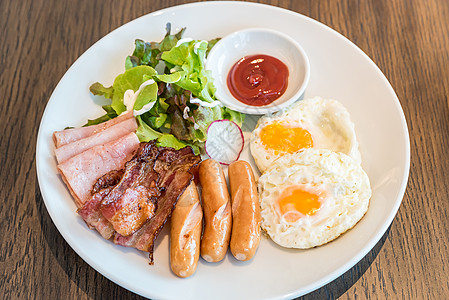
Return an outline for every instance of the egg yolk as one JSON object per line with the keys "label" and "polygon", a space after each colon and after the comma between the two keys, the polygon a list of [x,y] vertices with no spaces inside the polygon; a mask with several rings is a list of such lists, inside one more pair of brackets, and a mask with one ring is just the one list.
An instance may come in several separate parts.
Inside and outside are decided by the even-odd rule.
{"label": "egg yolk", "polygon": [[290,222],[294,222],[303,216],[307,215],[309,216],[313,215],[317,212],[321,205],[320,198],[320,194],[312,193],[304,190],[300,187],[292,187],[294,188],[289,188],[283,191],[278,199],[278,203],[281,214],[286,220]]}
{"label": "egg yolk", "polygon": [[287,153],[293,153],[303,148],[308,148],[313,147],[313,143],[311,134],[306,130],[300,127],[291,127],[287,125],[280,122],[274,122],[262,128],[260,135],[260,138],[263,144],[268,148],[277,151],[281,151]]}

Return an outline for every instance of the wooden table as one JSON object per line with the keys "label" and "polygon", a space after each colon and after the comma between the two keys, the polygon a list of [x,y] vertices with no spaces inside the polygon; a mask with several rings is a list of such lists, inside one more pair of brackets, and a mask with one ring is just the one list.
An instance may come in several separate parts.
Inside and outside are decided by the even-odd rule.
{"label": "wooden table", "polygon": [[[399,98],[409,126],[411,145],[411,166],[409,182],[401,207],[390,228],[371,252],[355,266],[333,282],[308,295],[304,299],[330,298],[353,299],[378,298],[399,299],[449,299],[449,177],[446,172],[449,168],[449,116],[448,103],[449,81],[449,0],[408,0],[372,1],[332,0],[312,1],[265,0],[260,2],[286,8],[311,17],[337,30],[356,44],[379,66],[391,83]],[[2,232],[0,258],[0,299],[136,299],[141,298],[105,278],[84,262],[68,245],[53,224],[45,208],[36,178],[35,157],[36,136],[45,106],[54,88],[68,68],[87,48],[110,31],[135,18],[159,9],[193,1],[99,1],[85,0],[71,1],[41,0],[10,1],[4,0],[0,2],[0,95],[1,99],[0,120],[1,140],[0,198],[3,203],[0,214]]]}

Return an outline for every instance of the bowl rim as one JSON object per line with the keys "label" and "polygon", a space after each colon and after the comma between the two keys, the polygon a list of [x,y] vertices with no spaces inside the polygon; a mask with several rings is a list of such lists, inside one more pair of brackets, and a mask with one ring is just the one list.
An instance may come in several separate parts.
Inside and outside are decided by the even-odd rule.
{"label": "bowl rim", "polygon": [[233,97],[233,101],[228,101],[229,96],[220,93],[220,88],[227,89],[227,86],[219,85],[218,80],[214,77],[214,84],[216,88],[215,97],[225,106],[239,112],[252,115],[262,115],[276,112],[287,107],[300,99],[303,94],[304,94],[309,82],[311,70],[310,61],[306,52],[298,41],[283,32],[263,27],[251,27],[235,31],[221,38],[211,49],[207,57],[205,68],[213,73],[217,69],[210,68],[217,65],[214,61],[208,58],[211,57],[216,53],[225,42],[239,35],[254,32],[264,32],[279,36],[290,44],[293,45],[304,64],[303,73],[304,71],[304,78],[301,83],[297,92],[289,98],[285,99],[281,103],[277,103],[278,100],[264,106],[252,106],[241,102]]}

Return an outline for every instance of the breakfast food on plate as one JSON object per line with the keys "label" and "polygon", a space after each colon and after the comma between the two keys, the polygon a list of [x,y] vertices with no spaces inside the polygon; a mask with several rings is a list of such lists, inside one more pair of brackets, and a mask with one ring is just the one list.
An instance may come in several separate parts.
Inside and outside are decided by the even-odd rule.
{"label": "breakfast food on plate", "polygon": [[252,133],[250,145],[251,153],[260,171],[264,172],[275,159],[287,153],[293,153],[304,148],[308,148],[329,149],[338,152],[342,152],[353,158],[355,162],[360,163],[361,158],[355,133],[354,126],[346,109],[342,104],[334,100],[322,99],[317,97],[298,101],[287,108],[271,115],[262,116],[258,121],[256,127]]}
{"label": "breakfast food on plate", "polygon": [[201,160],[199,156],[195,155],[190,147],[186,147],[179,150],[156,146],[154,142],[149,143],[141,143],[132,159],[125,164],[125,168],[119,171],[115,170],[101,176],[94,185],[90,199],[77,211],[91,228],[95,228],[106,239],[112,238],[114,243],[125,246],[132,247],[149,252],[150,264],[153,264],[153,245],[157,236],[174,209],[178,199],[191,182],[197,165]]}
{"label": "breakfast food on plate", "polygon": [[[182,278],[194,273],[198,259],[199,241],[202,229],[202,211],[194,184],[184,193],[198,171],[196,167],[201,160],[199,154],[205,152],[205,143],[208,139],[208,128],[222,129],[232,137],[236,132],[237,148],[229,147],[229,151],[215,151],[211,143],[225,136],[209,140],[209,150],[230,163],[237,159],[243,147],[243,137],[240,127],[245,116],[224,106],[215,98],[215,88],[209,71],[205,69],[205,60],[208,52],[218,39],[208,41],[182,38],[185,28],[171,35],[171,26],[168,22],[166,35],[160,43],[135,40],[135,51],[126,58],[125,70],[114,79],[112,86],[107,87],[97,82],[88,88],[93,95],[105,98],[106,104],[102,106],[106,114],[87,122],[82,128],[71,128],[53,132],[53,138],[58,171],[74,198],[79,214],[91,229],[95,229],[105,238],[117,244],[149,252],[151,265],[153,261],[153,244],[160,231],[174,210],[172,228],[172,252],[171,263],[173,272]],[[203,171],[207,173],[202,179],[205,208],[206,223],[203,241],[203,257],[208,261],[220,261],[227,252],[232,224],[231,206],[223,171],[218,163],[210,161],[204,164]],[[220,125],[208,127],[216,121],[220,121]],[[165,68],[155,68],[165,63]]]}
{"label": "breakfast food on plate", "polygon": [[230,164],[228,171],[231,194],[232,217],[233,221],[231,238],[230,243],[230,249],[232,253],[237,260],[246,261],[251,259],[254,255],[259,245],[260,239],[260,224],[261,220],[258,194],[253,172],[251,166],[245,161],[240,160]]}
{"label": "breakfast food on plate", "polygon": [[[147,251],[152,265],[154,242],[167,220],[171,217],[170,244],[170,265],[173,273],[180,277],[187,277],[195,273],[200,255],[206,262],[220,262],[225,256],[229,248],[237,260],[246,261],[254,257],[259,245],[261,227],[280,246],[303,249],[318,246],[333,240],[356,224],[366,212],[371,194],[369,179],[360,166],[361,159],[353,124],[346,109],[338,101],[316,98],[299,101],[289,107],[271,115],[261,116],[251,136],[250,152],[262,174],[258,182],[258,192],[251,164],[238,160],[244,147],[244,136],[240,127],[244,119],[244,115],[225,107],[216,99],[213,80],[204,65],[207,53],[217,40],[206,41],[181,38],[184,30],[172,35],[168,24],[166,35],[160,43],[146,43],[140,40],[135,40],[135,51],[126,60],[125,71],[116,77],[111,88],[95,82],[89,89],[95,95],[103,96],[111,102],[103,106],[106,114],[87,123],[85,127],[53,132],[58,171],[74,198],[79,214],[90,228],[98,231],[102,237],[120,245]],[[231,198],[221,164],[228,165]],[[161,63],[167,66],[160,75],[155,67]],[[201,162],[200,153],[206,153],[212,158]],[[201,201],[194,177],[201,183]]]}
{"label": "breakfast food on plate", "polygon": [[208,262],[216,262],[220,261],[225,257],[229,243],[232,226],[232,218],[230,198],[226,181],[221,165],[214,160],[209,159],[201,162],[199,169],[199,178],[202,189],[202,201],[205,223],[201,245],[201,257]]}
{"label": "breakfast food on plate", "polygon": [[203,215],[197,188],[193,181],[183,193],[178,201],[171,217],[170,244],[170,263],[171,269],[178,277],[187,277],[192,275],[196,271],[200,250],[200,242],[202,230],[202,219]]}
{"label": "breakfast food on plate", "polygon": [[368,177],[359,164],[345,154],[323,149],[306,148],[293,154],[286,154],[273,162],[261,176],[258,182],[262,219],[262,227],[274,242],[284,247],[305,249],[321,245],[333,240],[356,224],[364,215],[368,208],[371,191]]}

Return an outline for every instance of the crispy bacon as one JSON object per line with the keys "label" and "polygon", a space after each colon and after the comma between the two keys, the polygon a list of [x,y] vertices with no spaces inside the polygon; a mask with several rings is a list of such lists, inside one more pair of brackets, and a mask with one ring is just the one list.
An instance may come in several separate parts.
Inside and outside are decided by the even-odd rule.
{"label": "crispy bacon", "polygon": [[105,209],[104,204],[109,195],[105,197],[99,209],[112,225],[114,229],[120,234],[127,236],[139,229],[147,220],[154,216],[156,207],[155,195],[158,191],[154,189],[148,189],[144,186],[139,186],[126,189],[124,193],[112,203],[108,203]]}
{"label": "crispy bacon", "polygon": [[159,195],[159,191],[156,187],[156,182],[158,178],[158,174],[153,169],[154,164],[158,154],[158,150],[154,143],[148,143],[140,147],[132,159],[125,164],[125,169],[123,177],[120,181],[114,188],[103,200],[100,208],[102,213],[112,224],[115,230],[120,234],[127,237],[141,227],[149,218],[153,216],[155,207],[154,202]]}
{"label": "crispy bacon", "polygon": [[[153,246],[156,238],[171,214],[180,196],[193,179],[197,164],[201,161],[200,157],[195,155],[189,146],[178,151],[171,148],[157,148],[154,141],[149,143],[141,143],[134,157],[126,163],[124,170],[112,171],[99,178],[94,185],[91,198],[78,212],[91,228],[95,228],[106,238],[114,237],[113,241],[117,244],[130,247],[149,252],[150,264],[153,264]],[[112,227],[113,234],[109,234]]]}
{"label": "crispy bacon", "polygon": [[92,190],[92,194],[99,192],[99,191],[108,187],[112,187],[119,183],[124,173],[123,169],[119,170],[113,170],[107,173],[98,179],[94,185]]}
{"label": "crispy bacon", "polygon": [[163,191],[157,202],[157,208],[154,216],[136,232],[129,236],[125,236],[118,234],[115,235],[114,242],[120,245],[137,248],[137,249],[149,252],[150,264],[153,264],[153,250],[154,242],[160,231],[171,214],[179,198],[187,187],[191,182],[193,178],[193,170],[200,161],[200,157],[195,155],[190,147],[187,147],[177,151],[170,148],[161,148],[154,169],[160,175],[157,185]]}

